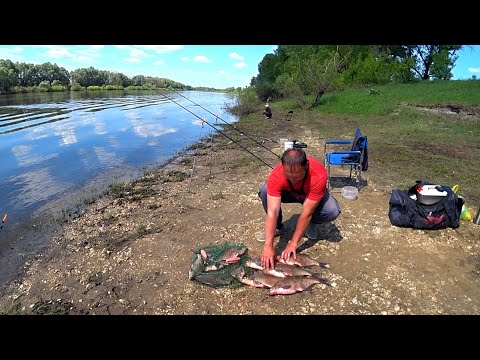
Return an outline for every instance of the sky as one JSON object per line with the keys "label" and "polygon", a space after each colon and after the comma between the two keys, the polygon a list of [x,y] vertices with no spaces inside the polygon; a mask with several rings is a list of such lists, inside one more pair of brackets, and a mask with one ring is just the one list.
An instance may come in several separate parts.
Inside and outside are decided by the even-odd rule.
{"label": "sky", "polygon": [[48,62],[53,63],[70,71],[80,68],[92,67],[98,70],[104,70],[122,73],[131,78],[136,75],[142,75],[169,79],[186,85],[210,87],[220,89],[231,87],[248,87],[252,78],[258,74],[258,65],[266,54],[273,53],[277,46],[271,45],[105,45],[51,45],[0,45],[0,59],[9,59],[14,62],[41,64]]}
{"label": "sky", "polygon": [[[70,71],[91,66],[98,70],[105,70],[123,73],[131,78],[136,75],[142,75],[169,79],[185,85],[210,87],[220,89],[231,87],[248,87],[252,78],[258,75],[258,65],[267,53],[272,55],[277,45],[96,45],[0,45],[0,59],[9,59],[14,62],[41,64],[48,62],[53,63]],[[471,79],[473,74],[480,80],[480,45],[464,47],[458,54],[459,56],[452,71],[454,80]]]}

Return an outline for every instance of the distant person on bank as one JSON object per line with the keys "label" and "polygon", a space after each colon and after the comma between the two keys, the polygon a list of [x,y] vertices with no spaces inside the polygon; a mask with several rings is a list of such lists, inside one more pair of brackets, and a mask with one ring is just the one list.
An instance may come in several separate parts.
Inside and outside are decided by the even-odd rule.
{"label": "distant person on bank", "polygon": [[263,112],[264,118],[267,119],[271,119],[272,115],[272,112],[268,104],[265,105],[265,110]]}

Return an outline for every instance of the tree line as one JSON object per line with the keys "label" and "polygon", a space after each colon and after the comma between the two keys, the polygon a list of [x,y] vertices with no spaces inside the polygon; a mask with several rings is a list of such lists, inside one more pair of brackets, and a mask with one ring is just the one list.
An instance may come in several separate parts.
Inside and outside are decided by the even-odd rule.
{"label": "tree line", "polygon": [[295,98],[302,107],[316,107],[324,93],[346,87],[383,85],[389,83],[406,83],[425,80],[449,80],[453,77],[452,70],[458,57],[457,53],[464,46],[456,45],[279,45],[273,52],[264,56],[258,67],[258,75],[252,78],[250,84],[250,93],[254,89],[258,98],[264,101],[270,96],[277,98]]}
{"label": "tree line", "polygon": [[89,88],[110,89],[140,88],[147,89],[194,90],[191,86],[187,85],[168,79],[141,75],[137,75],[130,78],[124,74],[117,72],[99,70],[92,67],[84,68],[80,68],[70,72],[64,68],[49,62],[42,64],[20,63],[18,62],[14,63],[10,60],[0,59],[0,94],[13,93],[43,91],[52,91],[81,90]]}

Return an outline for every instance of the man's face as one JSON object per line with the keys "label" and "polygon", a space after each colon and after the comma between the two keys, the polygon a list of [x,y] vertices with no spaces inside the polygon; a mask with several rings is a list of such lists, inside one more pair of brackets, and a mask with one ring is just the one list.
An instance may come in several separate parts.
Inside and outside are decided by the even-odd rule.
{"label": "man's face", "polygon": [[292,184],[298,183],[298,182],[303,180],[305,175],[306,167],[299,165],[292,167],[288,166],[284,166],[283,169],[285,175],[287,179],[291,181]]}

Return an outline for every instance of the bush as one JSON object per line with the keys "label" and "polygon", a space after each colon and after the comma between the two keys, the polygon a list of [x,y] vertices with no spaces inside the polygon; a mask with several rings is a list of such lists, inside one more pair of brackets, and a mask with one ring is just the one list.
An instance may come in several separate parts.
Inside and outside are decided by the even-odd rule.
{"label": "bush", "polygon": [[257,112],[259,107],[261,103],[257,96],[255,87],[251,86],[244,89],[240,90],[238,97],[237,97],[233,106],[226,105],[227,110],[234,115],[245,116]]}

